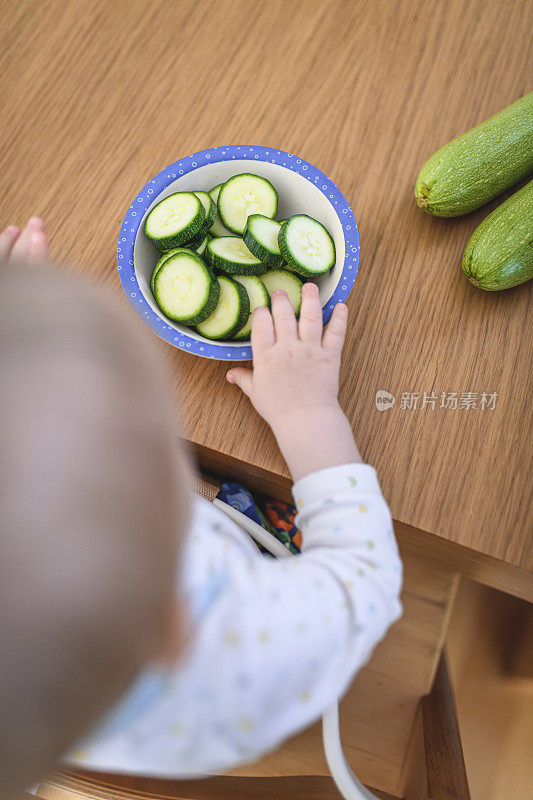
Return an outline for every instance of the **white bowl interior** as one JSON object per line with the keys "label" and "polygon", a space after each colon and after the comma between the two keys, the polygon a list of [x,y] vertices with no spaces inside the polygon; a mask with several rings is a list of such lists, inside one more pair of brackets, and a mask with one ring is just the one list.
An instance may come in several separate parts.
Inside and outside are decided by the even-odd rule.
{"label": "white bowl interior", "polygon": [[[232,176],[244,172],[257,174],[268,179],[276,189],[279,196],[278,219],[283,219],[297,213],[304,213],[318,220],[327,228],[334,240],[336,249],[336,264],[326,275],[317,279],[322,307],[326,304],[336,288],[343,270],[345,254],[345,240],[339,217],[329,200],[316,186],[297,173],[283,166],[257,160],[233,160],[207,164],[176,179],[156,197],[143,218],[137,234],[134,249],[134,269],[142,293],[154,312],[163,317],[150,292],[150,280],[153,268],[160,255],[159,251],[144,234],[144,219],[154,205],[167,196],[177,191],[209,190],[214,186],[227,180]],[[207,341],[193,329],[177,324],[164,317],[167,323],[176,330],[182,332],[199,341]],[[224,342],[224,347],[242,348],[242,342]]]}

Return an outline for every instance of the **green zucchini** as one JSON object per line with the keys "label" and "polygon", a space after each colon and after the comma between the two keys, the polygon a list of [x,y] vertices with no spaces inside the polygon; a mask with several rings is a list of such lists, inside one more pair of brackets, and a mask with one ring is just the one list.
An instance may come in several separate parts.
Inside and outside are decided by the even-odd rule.
{"label": "green zucchini", "polygon": [[211,270],[198,255],[187,249],[180,249],[172,255],[168,256],[160,266],[154,278],[154,297],[160,309],[168,318],[181,323],[190,325],[200,323],[210,316],[217,305],[220,289],[218,282]]}
{"label": "green zucchini", "polygon": [[209,193],[202,191],[194,191],[194,193],[198,198],[204,207],[205,217],[203,228],[204,233],[207,233],[210,229],[214,222],[217,214],[217,208],[216,203]]}
{"label": "green zucchini", "polygon": [[293,216],[281,226],[279,233],[279,244],[281,253],[290,270],[306,277],[312,277],[323,274],[328,271],[335,264],[336,254],[334,242],[326,229],[322,224],[306,215],[300,214]]}
{"label": "green zucchini", "polygon": [[253,255],[240,237],[233,236],[227,237],[214,238],[208,242],[205,253],[206,259],[213,267],[226,273],[260,274],[266,272],[268,267],[261,262],[257,257]]}
{"label": "green zucchini", "polygon": [[462,268],[465,276],[476,286],[489,292],[509,288],[525,282],[533,278],[533,179],[499,206],[480,223],[471,236],[465,249],[462,262]]}
{"label": "green zucchini", "polygon": [[220,276],[216,279],[220,288],[219,298],[215,308],[209,317],[196,326],[196,330],[204,337],[210,339],[230,339],[235,333],[241,329],[247,320],[249,313],[249,301],[247,292],[241,284],[225,276]]}
{"label": "green zucchini", "polygon": [[194,248],[196,253],[201,256],[203,255],[206,249],[207,244],[210,239],[209,235],[206,235],[200,244],[195,248]]}
{"label": "green zucchini", "polygon": [[234,334],[233,338],[239,340],[244,340],[250,338],[252,323],[252,316],[254,309],[260,306],[270,306],[270,296],[263,282],[260,277],[251,275],[232,275],[233,279],[244,287],[248,295],[250,306],[249,316],[243,327]]}
{"label": "green zucchini", "polygon": [[180,250],[182,248],[176,248],[171,250],[170,250],[163,253],[156,263],[153,269],[150,282],[150,287],[153,295],[154,291],[155,276],[166,259]]}
{"label": "green zucchini", "polygon": [[204,224],[205,218],[205,210],[199,198],[193,192],[177,192],[165,198],[156,205],[147,215],[144,226],[145,235],[162,251],[182,246],[196,236]]}
{"label": "green zucchini", "polygon": [[205,225],[195,236],[182,246],[197,252],[197,249],[204,241],[206,237]]}
{"label": "green zucchini", "polygon": [[291,272],[284,270],[270,270],[260,277],[270,296],[277,290],[282,290],[286,292],[293,307],[296,317],[300,313],[302,298],[302,290],[303,282],[299,277]]}
{"label": "green zucchini", "polygon": [[[211,227],[209,233],[214,237],[218,237],[235,236],[235,234],[224,226],[218,213],[218,205],[217,207],[217,211],[214,222]],[[211,189],[208,193],[214,202],[217,205],[220,190],[224,184],[220,183]]]}
{"label": "green zucchini", "polygon": [[156,263],[152,272],[150,284],[152,295],[154,292],[154,288],[155,276],[166,259],[170,256],[185,249],[191,250],[201,256],[205,251],[209,238],[207,235],[200,238],[196,237],[183,248],[175,248],[163,252],[161,256]]}
{"label": "green zucchini", "polygon": [[417,205],[430,214],[441,217],[452,217],[464,215],[480,207],[510,187],[533,171],[533,91],[471,130],[440,148],[424,165],[416,181],[415,194]]}
{"label": "green zucchini", "polygon": [[262,262],[269,265],[269,267],[276,267],[281,265],[283,261],[281,255],[278,241],[278,237],[281,226],[279,222],[259,214],[253,214],[248,217],[243,236],[244,243],[253,254]]}
{"label": "green zucchini", "polygon": [[277,212],[278,200],[277,192],[268,180],[260,176],[249,173],[242,173],[234,176],[224,183],[220,190],[217,202],[219,215],[224,226],[234,232],[241,235],[244,231],[248,217],[253,214],[260,214],[274,219]]}

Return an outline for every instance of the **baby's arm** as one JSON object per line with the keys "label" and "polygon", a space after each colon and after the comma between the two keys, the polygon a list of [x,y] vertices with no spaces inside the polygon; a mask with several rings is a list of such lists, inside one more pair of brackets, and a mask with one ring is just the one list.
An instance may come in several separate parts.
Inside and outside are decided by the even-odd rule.
{"label": "baby's arm", "polygon": [[[312,722],[344,694],[357,671],[366,663],[374,648],[400,614],[401,565],[388,509],[380,491],[373,467],[354,463],[317,471],[295,484],[295,500],[301,504],[297,522],[303,528],[303,553],[277,562],[254,553],[245,559],[238,556],[236,547],[228,547],[219,570],[224,588],[196,630],[199,636],[180,685],[183,702],[190,694],[199,681],[211,702],[197,707],[198,741],[208,731],[209,744],[194,757],[198,771],[221,771],[258,757]],[[228,524],[218,519],[222,536],[231,536]],[[209,735],[214,718],[218,729]],[[215,509],[211,507],[203,510],[214,515]]]}
{"label": "baby's arm", "polygon": [[400,614],[401,567],[389,513],[372,467],[362,464],[347,420],[337,402],[338,376],[347,315],[345,306],[339,305],[323,333],[317,286],[306,284],[299,327],[285,293],[274,293],[272,317],[266,307],[255,310],[252,333],[254,372],[237,368],[228,372],[228,381],[240,385],[273,429],[295,481],[293,490],[303,537],[303,554],[279,561],[264,558],[227,517],[206,502],[198,501],[183,559],[182,585],[189,601],[194,628],[190,650],[182,663],[162,672],[165,687],[147,709],[106,739],[92,743],[81,764],[94,768],[176,776],[221,771],[253,759],[314,720],[344,693],[357,670],[365,663],[377,643]]}
{"label": "baby's arm", "polygon": [[[297,523],[303,534],[303,555],[287,564],[278,564],[279,571],[288,571],[289,580],[277,579],[284,601],[291,604],[290,619],[285,619],[287,640],[281,649],[303,688],[298,703],[298,692],[285,692],[286,714],[270,713],[270,724],[264,725],[256,747],[267,747],[318,716],[345,691],[356,671],[364,664],[388,628],[402,613],[399,599],[402,571],[389,510],[382,496],[374,468],[362,463],[347,419],[337,402],[338,378],[348,312],[344,304],[336,305],[330,323],[323,330],[321,309],[316,284],[304,284],[301,315],[298,324],[285,292],[273,293],[271,315],[265,307],[255,310],[252,330],[253,372],[240,368],[228,371],[228,380],[238,384],[272,428],[294,480],[293,494],[298,510]],[[265,596],[257,613],[268,619],[274,609]],[[293,635],[298,628],[309,627],[309,638]],[[316,676],[311,676],[311,666],[321,662]],[[270,685],[271,699],[264,704],[269,708],[276,690]]]}
{"label": "baby's arm", "polygon": [[255,759],[313,721],[344,693],[353,677],[402,610],[398,599],[402,573],[387,507],[382,497],[372,467],[356,463],[320,470],[296,483],[295,496],[302,502],[298,520],[304,531],[304,553],[278,561],[264,557],[227,516],[203,499],[197,499],[183,558],[181,583],[195,632],[183,660],[172,666],[148,670],[98,731],[69,756],[68,762],[91,769],[177,777],[224,771]]}
{"label": "baby's arm", "polygon": [[346,328],[348,310],[344,304],[337,304],[327,328],[322,329],[322,313],[316,283],[306,283],[303,287],[303,298],[300,318],[297,322],[287,295],[284,291],[275,291],[272,296],[272,315],[266,307],[259,307],[254,311],[252,328],[253,372],[243,368],[234,368],[227,373],[228,382],[237,384],[248,396],[259,413],[268,423],[272,429],[295,482],[307,475],[320,469],[361,460],[348,422],[337,401],[340,363]]}

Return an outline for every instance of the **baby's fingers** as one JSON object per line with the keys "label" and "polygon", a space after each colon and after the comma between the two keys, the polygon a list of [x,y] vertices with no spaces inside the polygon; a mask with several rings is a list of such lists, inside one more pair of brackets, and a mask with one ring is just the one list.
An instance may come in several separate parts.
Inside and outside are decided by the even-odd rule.
{"label": "baby's fingers", "polygon": [[295,314],[286,292],[281,290],[275,290],[271,296],[272,310],[272,316],[274,323],[275,334],[277,342],[287,343],[293,340],[297,339],[297,324]]}
{"label": "baby's fingers", "polygon": [[303,284],[302,291],[302,301],[298,327],[300,340],[313,344],[320,345],[322,334],[322,311],[320,303],[318,286],[311,282]]}
{"label": "baby's fingers", "polygon": [[275,340],[274,327],[272,317],[269,310],[266,306],[260,306],[254,310],[252,318],[251,344],[254,357],[260,354],[270,347],[274,346]]}
{"label": "baby's fingers", "polygon": [[10,225],[0,234],[0,259],[5,260],[9,258],[11,251],[16,240],[20,234],[19,230],[16,226]]}
{"label": "baby's fingers", "polygon": [[48,253],[48,240],[44,228],[44,223],[42,219],[38,217],[31,217],[12,248],[11,257],[15,260],[19,260],[38,261],[44,259]]}
{"label": "baby's fingers", "polygon": [[253,375],[252,371],[248,369],[238,367],[240,368],[233,368],[226,373],[226,378],[229,383],[236,384],[249,398],[252,391]]}
{"label": "baby's fingers", "polygon": [[348,313],[347,305],[340,303],[335,306],[331,319],[324,330],[322,341],[323,348],[340,357],[344,342],[346,332]]}

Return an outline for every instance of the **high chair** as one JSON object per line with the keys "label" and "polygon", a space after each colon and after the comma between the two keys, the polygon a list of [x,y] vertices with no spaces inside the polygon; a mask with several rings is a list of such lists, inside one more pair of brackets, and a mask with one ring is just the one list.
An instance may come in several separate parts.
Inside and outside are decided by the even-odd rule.
{"label": "high chair", "polygon": [[[70,800],[75,797],[85,800],[260,800],[338,800],[339,796],[349,800],[470,800],[467,778],[452,691],[444,655],[438,666],[432,692],[420,700],[403,767],[403,791],[400,797],[365,786],[354,775],[343,753],[339,724],[339,709],[337,704],[326,711],[322,720],[323,745],[331,775],[304,775],[273,777],[256,777],[222,776],[184,781],[104,774],[79,770],[58,772],[46,779],[38,786],[34,795],[27,793],[24,800]],[[218,484],[198,477],[194,487],[197,493],[212,502],[249,533],[254,540],[279,559],[293,556],[274,536],[240,512],[217,499]]]}

